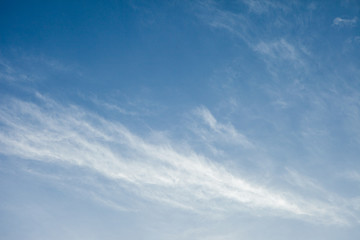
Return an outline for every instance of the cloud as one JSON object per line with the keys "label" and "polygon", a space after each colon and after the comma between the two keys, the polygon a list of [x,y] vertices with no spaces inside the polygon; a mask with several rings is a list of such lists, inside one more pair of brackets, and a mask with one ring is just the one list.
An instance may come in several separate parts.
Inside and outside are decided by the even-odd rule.
{"label": "cloud", "polygon": [[355,171],[349,171],[343,174],[343,175],[346,179],[351,180],[356,182],[360,182],[360,173],[359,173]]}
{"label": "cloud", "polygon": [[130,111],[124,108],[119,106],[118,104],[114,104],[106,102],[101,100],[96,97],[94,97],[93,99],[92,97],[92,102],[98,106],[103,107],[109,110],[117,112],[121,114],[128,115],[132,115],[132,116],[137,114],[136,112],[132,111]]}
{"label": "cloud", "polygon": [[[302,45],[299,41],[295,42],[277,30],[280,26],[285,29],[293,27],[288,19],[284,19],[283,14],[276,14],[275,20],[273,15],[263,15],[267,19],[262,26],[257,23],[258,20],[248,13],[239,12],[235,12],[225,9],[211,1],[205,1],[199,4],[197,15],[203,22],[216,29],[222,29],[242,40],[249,48],[260,56],[268,66],[268,70],[273,73],[273,65],[278,64],[289,63],[296,67],[304,67],[305,63],[304,57],[311,55],[310,51]],[[269,1],[247,0],[243,1],[252,12],[264,14],[271,9],[283,12],[290,12],[289,7],[281,4]],[[283,66],[278,69],[288,69],[288,66]]]}
{"label": "cloud", "polygon": [[215,2],[211,1],[198,1],[195,5],[195,13],[198,18],[211,27],[218,29],[223,29],[245,41],[246,43],[250,43],[251,41],[250,37],[251,27],[252,24],[249,18],[241,14],[234,13],[220,8]]}
{"label": "cloud", "polygon": [[60,62],[54,59],[46,57],[41,55],[37,56],[26,54],[23,52],[20,53],[12,50],[8,57],[0,56],[0,81],[11,82],[26,82],[41,81],[45,79],[50,75],[56,74],[59,76],[71,75],[73,77],[82,77],[82,73],[73,65],[67,65]]}
{"label": "cloud", "polygon": [[322,191],[321,189],[315,181],[315,180],[308,177],[306,177],[300,174],[294,170],[286,168],[287,171],[286,180],[290,183],[294,185],[307,190],[311,190],[312,189],[318,191]]}
{"label": "cloud", "polygon": [[357,23],[358,18],[357,17],[351,18],[353,19],[348,19],[337,17],[333,20],[333,25],[336,26],[345,27],[343,26],[348,26],[352,27],[356,25]]}
{"label": "cloud", "polygon": [[262,42],[256,45],[255,50],[261,53],[269,56],[272,58],[278,58],[286,60],[296,60],[298,59],[298,55],[294,47],[285,40],[283,39],[278,40],[280,41],[275,41],[270,43]]}
{"label": "cloud", "polygon": [[[215,162],[201,154],[190,149],[184,150],[181,145],[172,142],[166,139],[160,142],[153,141],[135,134],[121,123],[107,120],[76,105],[65,106],[38,93],[37,98],[32,102],[24,101],[18,98],[4,97],[0,107],[0,152],[6,156],[11,156],[46,163],[54,163],[88,169],[106,178],[142,198],[151,200],[178,208],[209,215],[226,214],[238,211],[245,211],[257,215],[265,214],[290,218],[297,218],[309,221],[320,222],[328,224],[347,224],[351,219],[348,215],[348,210],[331,202],[314,198],[307,198],[289,190],[270,187],[249,181],[244,177],[230,171],[220,164]],[[240,140],[243,145],[250,144],[243,135],[239,134],[230,124],[220,124],[205,106],[195,110],[210,129],[225,138],[229,137]],[[110,205],[116,204],[113,200],[95,197],[100,201]],[[302,182],[297,175],[296,182]]]}
{"label": "cloud", "polygon": [[18,69],[17,71],[13,65],[4,59],[0,57],[0,81],[10,82],[21,81],[28,81],[29,79],[30,78],[26,75],[27,74],[19,73]]}
{"label": "cloud", "polygon": [[271,10],[278,9],[285,11],[289,9],[284,5],[278,2],[265,0],[244,0],[241,2],[243,2],[248,6],[249,10],[258,14],[262,14],[267,12]]}
{"label": "cloud", "polygon": [[206,107],[202,106],[195,110],[195,114],[201,118],[209,129],[207,130],[199,125],[196,126],[195,132],[201,135],[204,140],[206,139],[210,141],[217,142],[225,142],[228,144],[234,144],[239,145],[245,148],[255,148],[254,144],[244,135],[240,133],[235,129],[233,125],[229,123],[225,124],[219,123],[212,114]]}

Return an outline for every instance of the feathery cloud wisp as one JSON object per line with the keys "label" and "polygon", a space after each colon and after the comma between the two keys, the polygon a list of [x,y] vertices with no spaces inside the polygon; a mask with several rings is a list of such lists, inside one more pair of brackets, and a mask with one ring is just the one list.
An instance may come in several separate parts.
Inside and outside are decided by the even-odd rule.
{"label": "feathery cloud wisp", "polygon": [[[77,106],[65,107],[50,99],[38,94],[37,103],[24,101],[13,98],[7,98],[6,103],[0,106],[0,117],[1,127],[0,138],[1,154],[45,162],[53,162],[90,169],[123,186],[130,186],[139,196],[197,212],[223,213],[237,211],[247,211],[257,214],[272,214],[281,216],[328,223],[344,224],[348,222],[347,210],[330,203],[313,199],[308,199],[290,191],[278,190],[253,183],[229,171],[219,164],[192,150],[179,152],[176,146],[169,141],[163,142],[153,142],[143,137],[136,135],[120,123],[106,120]],[[245,140],[231,125],[221,125],[205,107],[198,108],[198,113],[214,131],[227,136],[240,137],[243,145]]]}
{"label": "feathery cloud wisp", "polygon": [[333,25],[338,26],[355,26],[357,22],[358,18],[357,17],[351,18],[353,19],[349,19],[338,17],[336,17],[333,21]]}
{"label": "feathery cloud wisp", "polygon": [[[254,144],[244,135],[238,132],[233,125],[229,123],[225,124],[219,123],[215,117],[212,114],[206,107],[202,106],[195,110],[195,114],[201,118],[204,122],[206,126],[207,126],[211,129],[208,131],[202,128],[201,134],[203,138],[212,141],[218,141],[225,142],[229,144],[237,144],[245,148],[254,148]],[[195,131],[199,132],[200,127],[197,126]]]}

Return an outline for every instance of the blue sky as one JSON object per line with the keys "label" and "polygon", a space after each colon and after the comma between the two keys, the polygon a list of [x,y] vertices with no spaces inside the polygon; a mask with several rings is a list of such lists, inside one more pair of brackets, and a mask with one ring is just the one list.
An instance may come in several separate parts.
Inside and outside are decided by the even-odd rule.
{"label": "blue sky", "polygon": [[225,240],[244,239],[355,239],[360,237],[360,6],[358,1],[276,1],[254,0],[222,1],[0,1],[0,233],[3,239],[217,239]]}

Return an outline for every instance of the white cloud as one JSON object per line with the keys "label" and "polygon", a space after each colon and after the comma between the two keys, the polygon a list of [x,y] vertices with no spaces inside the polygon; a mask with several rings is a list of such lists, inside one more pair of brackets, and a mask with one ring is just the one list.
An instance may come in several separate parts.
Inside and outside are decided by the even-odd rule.
{"label": "white cloud", "polygon": [[204,128],[198,125],[197,129],[193,129],[198,133],[201,134],[204,139],[215,142],[225,142],[228,144],[237,144],[245,148],[255,148],[254,144],[244,135],[240,133],[235,129],[233,125],[229,123],[225,124],[219,123],[212,114],[206,107],[202,106],[195,110],[195,114],[199,116],[210,129],[208,131]]}
{"label": "white cloud", "polygon": [[244,3],[248,6],[250,11],[260,14],[267,12],[270,10],[279,9],[285,11],[289,9],[284,5],[278,2],[265,0],[243,0]]}
{"label": "white cloud", "polygon": [[[37,103],[24,101],[13,98],[7,98],[0,107],[0,152],[5,155],[12,156],[44,162],[51,162],[90,169],[146,199],[150,199],[195,212],[211,214],[224,214],[236,211],[247,211],[256,215],[267,214],[300,219],[331,224],[345,224],[349,222],[347,210],[330,202],[305,197],[287,190],[266,187],[230,172],[221,165],[192,150],[180,152],[174,143],[169,141],[153,142],[143,137],[137,136],[122,124],[106,120],[95,114],[86,111],[76,106],[64,106],[50,99],[38,94]],[[225,137],[240,138],[242,144],[250,144],[245,141],[245,137],[241,135],[230,125],[220,124],[206,108],[202,107],[196,110],[206,123],[212,130]],[[115,204],[112,200],[97,198],[102,202],[110,205]]]}
{"label": "white cloud", "polygon": [[315,180],[308,177],[304,176],[300,174],[294,170],[290,169],[286,169],[287,171],[286,180],[290,183],[294,185],[304,189],[309,190],[315,189],[317,191],[322,191],[322,189],[316,184]]}
{"label": "white cloud", "polygon": [[357,22],[358,18],[357,17],[351,18],[353,19],[349,19],[337,17],[333,20],[333,25],[338,26],[355,26]]}
{"label": "white cloud", "polygon": [[[271,35],[266,29],[278,28],[277,24],[283,25],[287,27],[291,27],[288,21],[283,19],[281,14],[277,14],[276,19],[269,20],[264,26],[260,27],[250,16],[242,13],[236,13],[229,11],[223,9],[213,2],[211,1],[206,1],[199,5],[200,13],[196,13],[205,23],[214,28],[223,29],[242,40],[243,40],[246,45],[256,53],[260,53],[260,57],[265,61],[268,66],[270,73],[273,64],[285,63],[280,61],[290,62],[292,64],[296,67],[305,67],[304,57],[311,55],[308,49],[302,45],[300,41],[296,42],[291,42],[287,37],[276,35]],[[269,11],[269,9],[275,9],[283,11],[289,11],[289,7],[279,3],[275,3],[270,1],[252,0],[245,0],[244,2],[249,8],[249,10],[258,13],[265,13]],[[285,69],[288,67],[280,67]],[[265,25],[267,28],[263,29]]]}
{"label": "white cloud", "polygon": [[20,73],[8,62],[4,59],[0,57],[0,80],[11,82],[18,81],[25,81],[29,80],[29,78],[26,74]]}
{"label": "white cloud", "polygon": [[133,111],[130,111],[126,109],[119,106],[119,105],[106,102],[99,99],[95,97],[93,99],[92,97],[92,102],[97,105],[101,107],[103,107],[111,111],[113,111],[117,112],[121,114],[128,115],[137,115],[137,113]]}
{"label": "white cloud", "polygon": [[254,48],[254,50],[272,59],[271,62],[275,59],[280,60],[291,61],[299,65],[304,65],[303,58],[302,60],[301,53],[305,51],[306,54],[306,50],[302,51],[301,51],[284,39],[274,41],[270,42],[261,42],[257,44]]}
{"label": "white cloud", "polygon": [[10,59],[0,56],[0,81],[3,80],[9,82],[27,82],[40,81],[44,80],[48,76],[55,73],[58,74],[70,74],[74,77],[82,77],[82,73],[74,66],[70,65],[66,65],[54,59],[48,58],[44,56],[35,56],[22,53],[13,52],[10,57],[18,60],[7,61]]}
{"label": "white cloud", "polygon": [[349,171],[343,174],[343,176],[347,179],[357,182],[360,182],[360,173],[359,173],[355,171]]}

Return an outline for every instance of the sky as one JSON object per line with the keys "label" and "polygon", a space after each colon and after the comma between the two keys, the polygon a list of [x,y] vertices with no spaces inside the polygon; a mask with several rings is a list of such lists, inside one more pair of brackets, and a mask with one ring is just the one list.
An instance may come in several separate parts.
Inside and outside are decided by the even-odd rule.
{"label": "sky", "polygon": [[130,0],[118,1],[33,1],[1,0],[0,6],[0,237],[5,240],[30,239],[96,239],[217,240],[358,239],[360,235],[360,4],[358,0],[308,1],[237,0],[147,1]]}

